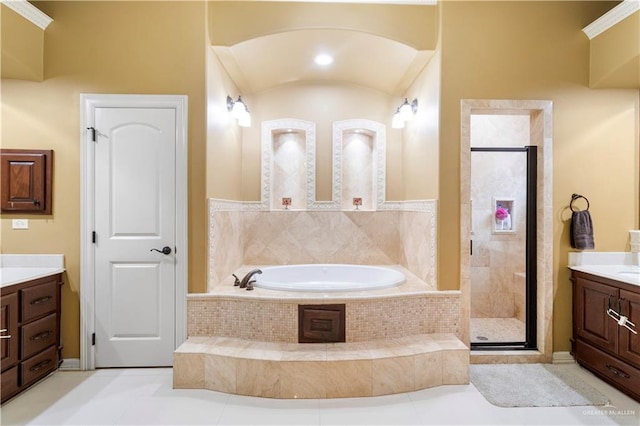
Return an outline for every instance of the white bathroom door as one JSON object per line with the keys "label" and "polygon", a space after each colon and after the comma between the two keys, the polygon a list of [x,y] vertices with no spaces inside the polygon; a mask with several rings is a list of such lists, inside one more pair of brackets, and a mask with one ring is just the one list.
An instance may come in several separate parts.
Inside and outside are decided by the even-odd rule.
{"label": "white bathroom door", "polygon": [[105,108],[95,108],[95,290],[95,367],[126,367],[171,366],[175,340],[176,232],[176,110],[172,108]]}

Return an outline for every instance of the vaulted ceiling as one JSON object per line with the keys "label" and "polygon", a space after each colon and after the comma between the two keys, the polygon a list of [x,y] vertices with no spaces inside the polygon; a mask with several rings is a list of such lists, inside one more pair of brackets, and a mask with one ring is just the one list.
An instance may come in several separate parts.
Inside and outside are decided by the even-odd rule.
{"label": "vaulted ceiling", "polygon": [[[285,84],[319,82],[348,83],[366,86],[392,95],[404,93],[434,53],[429,50],[419,51],[405,44],[375,35],[346,30],[312,29],[285,32],[256,38],[242,42],[230,47],[216,46],[214,50],[223,65],[242,93],[254,93]],[[314,63],[314,56],[324,53],[333,56],[333,63],[324,66]]]}
{"label": "vaulted ceiling", "polygon": [[[370,4],[213,1],[209,7],[209,36],[211,45],[220,61],[242,93],[249,94],[288,84],[312,83],[355,84],[365,86],[392,95],[402,95],[432,57],[437,40],[437,8],[422,1],[417,4]],[[320,66],[314,63],[314,57],[322,53],[331,55],[334,59],[332,65]]]}

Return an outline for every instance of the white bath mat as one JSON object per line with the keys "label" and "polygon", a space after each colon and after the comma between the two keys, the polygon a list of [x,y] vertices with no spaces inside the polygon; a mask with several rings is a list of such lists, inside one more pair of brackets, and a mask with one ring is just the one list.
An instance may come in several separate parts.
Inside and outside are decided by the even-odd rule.
{"label": "white bath mat", "polygon": [[470,365],[470,380],[487,400],[494,405],[502,407],[544,407],[567,406],[599,406],[606,405],[610,400],[597,390],[569,371],[568,366],[545,364],[494,364],[490,365]]}

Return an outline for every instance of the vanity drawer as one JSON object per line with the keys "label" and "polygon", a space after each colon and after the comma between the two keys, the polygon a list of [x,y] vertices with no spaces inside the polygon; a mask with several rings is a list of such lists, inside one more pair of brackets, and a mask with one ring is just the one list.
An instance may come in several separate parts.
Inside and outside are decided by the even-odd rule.
{"label": "vanity drawer", "polygon": [[25,359],[51,345],[57,344],[58,340],[57,331],[57,316],[55,313],[36,321],[22,327],[22,331],[21,335],[22,339],[22,359]]}
{"label": "vanity drawer", "polygon": [[640,370],[637,369],[600,350],[595,348],[588,344],[578,340],[577,345],[577,361],[591,369],[602,377],[621,386],[634,394],[637,399],[640,395]]}
{"label": "vanity drawer", "polygon": [[37,355],[21,363],[21,369],[22,385],[23,387],[43,377],[50,372],[56,369],[58,363],[57,356],[57,347],[54,345]]}
{"label": "vanity drawer", "polygon": [[52,279],[51,281],[21,290],[21,308],[22,322],[25,323],[33,319],[51,312],[55,311],[57,307],[57,279]]}

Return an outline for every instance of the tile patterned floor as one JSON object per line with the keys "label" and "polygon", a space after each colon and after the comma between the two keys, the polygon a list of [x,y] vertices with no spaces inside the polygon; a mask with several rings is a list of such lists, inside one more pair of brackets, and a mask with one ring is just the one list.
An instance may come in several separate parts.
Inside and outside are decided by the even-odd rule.
{"label": "tile patterned floor", "polygon": [[471,342],[475,343],[492,342],[505,342],[524,341],[525,337],[525,323],[515,318],[470,318],[470,332]]}
{"label": "tile patterned floor", "polygon": [[638,426],[640,422],[640,404],[620,393],[575,364],[565,366],[608,396],[613,403],[611,407],[499,408],[488,403],[473,385],[444,386],[415,392],[378,397],[316,400],[279,400],[239,396],[204,390],[172,390],[172,369],[113,369],[82,372],[61,371],[56,373],[1,407],[1,425],[282,425],[584,425],[621,425]]}

